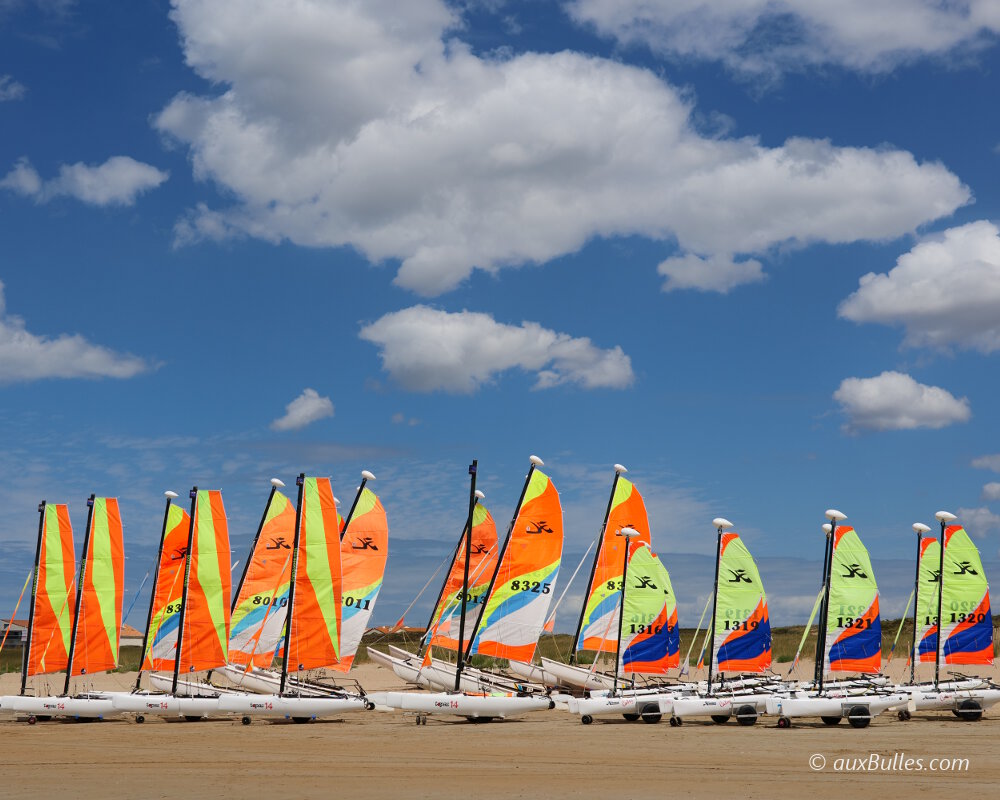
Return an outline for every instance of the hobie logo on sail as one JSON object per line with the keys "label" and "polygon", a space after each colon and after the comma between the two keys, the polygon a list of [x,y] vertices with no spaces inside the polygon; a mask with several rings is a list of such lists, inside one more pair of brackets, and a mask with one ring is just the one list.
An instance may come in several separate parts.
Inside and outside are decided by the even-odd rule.
{"label": "hobie logo on sail", "polygon": [[654,584],[649,576],[636,576],[640,582],[636,584],[634,588],[639,589],[647,588],[656,589],[658,588],[655,583]]}
{"label": "hobie logo on sail", "polygon": [[[553,533],[553,529],[549,527],[546,520],[541,520],[537,522],[532,522],[527,525],[526,530],[527,534]],[[534,525],[534,530],[532,527]]]}
{"label": "hobie logo on sail", "polygon": [[728,569],[733,576],[728,582],[733,583],[738,583],[743,582],[748,583],[752,583],[751,578],[747,577],[745,569],[736,569],[738,570]]}
{"label": "hobie logo on sail", "polygon": [[867,579],[868,575],[864,572],[858,562],[845,566],[849,571],[840,576],[844,578],[852,578],[859,577],[857,578]]}
{"label": "hobie logo on sail", "polygon": [[959,575],[969,574],[974,575],[980,574],[972,567],[970,562],[966,560],[958,563],[957,565],[959,569],[952,574]]}
{"label": "hobie logo on sail", "polygon": [[185,560],[187,553],[187,546],[175,548],[175,549],[169,559],[172,561]]}
{"label": "hobie logo on sail", "polygon": [[362,550],[370,549],[376,551],[379,549],[375,543],[373,537],[362,537],[364,538],[355,539],[351,549]]}
{"label": "hobie logo on sail", "polygon": [[268,550],[291,549],[291,546],[285,542],[285,536],[271,537],[271,544],[266,545],[265,549]]}

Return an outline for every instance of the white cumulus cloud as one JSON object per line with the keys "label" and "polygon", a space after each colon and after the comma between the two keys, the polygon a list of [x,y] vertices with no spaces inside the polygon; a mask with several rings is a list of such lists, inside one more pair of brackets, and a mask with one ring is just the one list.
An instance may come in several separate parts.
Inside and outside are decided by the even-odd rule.
{"label": "white cumulus cloud", "polygon": [[1000,500],[1000,482],[989,482],[983,486],[982,493],[982,499],[987,502]]}
{"label": "white cumulus cloud", "polygon": [[27,90],[25,86],[16,80],[9,74],[0,75],[0,102],[18,100],[23,98]]}
{"label": "white cumulus cloud", "polygon": [[80,334],[63,334],[54,338],[29,332],[22,318],[6,313],[3,282],[0,282],[0,384],[32,381],[49,378],[130,378],[151,368],[144,359],[128,354],[123,354],[89,342]]}
{"label": "white cumulus cloud", "polygon": [[667,292],[684,289],[692,289],[704,291],[713,291],[725,294],[737,286],[764,281],[766,277],[759,261],[753,259],[737,263],[732,258],[721,255],[705,258],[692,254],[665,259],[658,267],[658,272],[667,278],[662,289]]}
{"label": "white cumulus cloud", "polygon": [[920,242],[897,260],[897,265],[887,274],[868,273],[861,278],[858,290],[843,301],[838,310],[840,316],[859,323],[868,322],[904,326],[906,345],[945,348],[952,346],[975,349],[988,354],[1000,348],[1000,232],[994,223],[978,221],[951,229]]}
{"label": "white cumulus cloud", "polygon": [[597,348],[588,338],[576,338],[544,328],[533,322],[524,322],[517,326],[497,322],[489,314],[466,311],[451,313],[419,305],[387,314],[361,329],[360,337],[378,346],[383,367],[395,381],[408,390],[422,392],[441,391],[470,394],[508,370],[517,368],[536,375],[535,389],[544,389],[565,384],[574,384],[587,389],[606,388],[621,389],[630,386],[634,379],[630,358],[617,346],[610,349]]}
{"label": "white cumulus cloud", "polygon": [[728,287],[737,261],[745,283],[754,268],[750,257],[785,243],[844,242],[898,238],[970,201],[970,191],[943,164],[918,162],[909,152],[889,148],[839,147],[826,140],[791,139],[776,147],[763,146],[756,139],[701,135],[694,126],[691,98],[650,71],[571,51],[484,58],[459,39],[461,18],[442,0],[347,2],[308,0],[175,0],[172,15],[181,32],[186,60],[199,74],[222,88],[217,96],[177,95],[156,118],[156,128],[189,147],[196,179],[213,182],[235,200],[229,207],[194,206],[177,225],[177,242],[244,235],[311,246],[354,246],[371,261],[400,260],[396,283],[423,295],[437,295],[460,284],[475,268],[493,272],[574,252],[595,237],[634,235],[677,244],[680,254],[729,262]]}
{"label": "white cumulus cloud", "polygon": [[1000,516],[985,507],[977,508],[959,508],[956,513],[958,517],[956,521],[962,525],[970,536],[982,539],[992,530],[1000,530]]}
{"label": "white cumulus cloud", "polygon": [[168,173],[126,156],[113,156],[102,164],[92,166],[81,163],[60,166],[58,176],[49,180],[43,180],[27,159],[20,159],[6,176],[0,180],[0,186],[33,198],[38,202],[46,202],[57,197],[71,197],[91,205],[104,206],[114,205],[131,206],[139,195],[159,186],[169,177]]}
{"label": "white cumulus cloud", "polygon": [[1000,454],[991,454],[975,458],[971,463],[974,468],[985,469],[1000,473]]}
{"label": "white cumulus cloud", "polygon": [[297,430],[321,419],[334,416],[334,407],[329,397],[320,396],[318,392],[311,388],[306,388],[300,395],[286,405],[286,413],[281,417],[273,421],[270,426],[274,430],[280,431]]}
{"label": "white cumulus cloud", "polygon": [[778,73],[825,65],[839,65],[862,72],[881,73],[921,58],[944,56],[961,47],[963,57],[994,42],[995,34],[1000,33],[1000,10],[994,0],[966,0],[960,3],[931,0],[687,0],[568,0],[566,6],[573,18],[625,44],[638,44],[669,56],[720,61],[737,72],[774,76]]}
{"label": "white cumulus cloud", "polygon": [[899,430],[921,428],[939,429],[955,423],[967,421],[972,417],[968,398],[957,398],[943,388],[920,384],[909,375],[887,370],[875,378],[848,378],[843,380],[833,397],[840,405],[848,420],[845,429],[850,432],[865,430]]}

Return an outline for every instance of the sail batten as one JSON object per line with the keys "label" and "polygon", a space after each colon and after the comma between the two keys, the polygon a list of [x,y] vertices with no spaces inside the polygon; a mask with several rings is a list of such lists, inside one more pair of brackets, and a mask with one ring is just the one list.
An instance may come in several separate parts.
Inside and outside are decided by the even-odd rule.
{"label": "sail batten", "polygon": [[877,673],[881,668],[881,625],[878,589],[868,553],[852,526],[838,526],[834,534],[825,646],[825,670],[866,673]]}

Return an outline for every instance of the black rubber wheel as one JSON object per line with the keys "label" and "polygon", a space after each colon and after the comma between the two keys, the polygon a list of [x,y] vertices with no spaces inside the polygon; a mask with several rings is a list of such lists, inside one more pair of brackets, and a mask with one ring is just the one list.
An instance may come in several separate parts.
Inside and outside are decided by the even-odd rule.
{"label": "black rubber wheel", "polygon": [[582,715],[581,720],[582,724],[586,725],[590,725],[593,721],[593,717],[590,715]]}
{"label": "black rubber wheel", "polygon": [[242,716],[241,721],[242,725],[246,726],[251,724],[251,718],[248,716]]}
{"label": "black rubber wheel", "polygon": [[869,709],[864,706],[853,706],[848,713],[848,720],[851,727],[860,729],[869,726],[871,719],[871,715]]}
{"label": "black rubber wheel", "polygon": [[135,720],[137,724],[142,724],[145,722],[145,718],[143,714],[140,714],[136,715]]}
{"label": "black rubber wheel", "polygon": [[821,719],[823,723],[830,726],[837,725],[842,721],[842,717],[838,716],[822,716]]}
{"label": "black rubber wheel", "polygon": [[674,717],[669,718],[669,723],[671,727],[676,727],[678,723],[678,718]]}
{"label": "black rubber wheel", "polygon": [[658,704],[648,704],[641,710],[641,718],[644,723],[649,724],[656,724],[661,721],[662,717]]}
{"label": "black rubber wheel", "polygon": [[783,716],[778,718],[777,725],[778,729],[786,729],[791,727],[791,723],[789,718]]}
{"label": "black rubber wheel", "polygon": [[979,702],[971,698],[962,701],[957,709],[958,715],[963,721],[981,721],[983,714],[983,709]]}
{"label": "black rubber wheel", "polygon": [[711,718],[712,721],[717,724],[722,725],[726,724],[730,719],[730,715],[712,715]]}
{"label": "black rubber wheel", "polygon": [[897,713],[897,717],[899,721],[907,721],[910,717],[909,712],[905,710],[901,710]]}
{"label": "black rubber wheel", "polygon": [[292,721],[297,724],[303,724],[307,723],[311,721],[311,717],[292,717]]}
{"label": "black rubber wheel", "polygon": [[753,706],[745,705],[736,710],[735,715],[737,721],[740,726],[751,726],[756,723],[758,715],[756,710]]}
{"label": "black rubber wheel", "polygon": [[27,719],[27,723],[30,725],[35,725],[37,721],[38,718],[34,715],[30,715]]}
{"label": "black rubber wheel", "polygon": [[624,719],[630,722],[634,722],[640,719],[641,715],[636,713],[624,713],[623,716]]}

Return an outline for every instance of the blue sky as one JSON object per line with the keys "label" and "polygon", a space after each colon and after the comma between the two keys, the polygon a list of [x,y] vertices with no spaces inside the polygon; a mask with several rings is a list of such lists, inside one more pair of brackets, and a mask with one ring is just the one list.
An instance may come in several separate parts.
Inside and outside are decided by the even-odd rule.
{"label": "blue sky", "polygon": [[[777,623],[803,620],[819,579],[822,513],[831,505],[846,512],[873,554],[887,614],[903,610],[913,545],[910,524],[945,508],[959,514],[992,569],[999,568],[1000,464],[996,361],[1000,347],[999,15],[994,2],[744,0],[649,2],[635,0],[334,2],[0,0],[0,501],[0,607],[9,613],[30,567],[40,499],[68,503],[80,537],[89,492],[120,496],[126,524],[129,600],[148,568],[159,532],[163,489],[222,488],[237,559],[254,531],[272,476],[332,475],[338,496],[350,499],[361,469],[371,469],[388,512],[393,546],[375,622],[393,622],[452,546],[461,527],[471,458],[498,522],[509,520],[530,453],[541,455],[563,498],[566,526],[565,579],[599,528],[615,461],[627,465],[649,508],[654,539],[681,599],[682,624],[693,624],[711,584],[712,517],[731,518],[759,559]],[[573,588],[558,626],[571,625],[580,588]]]}

